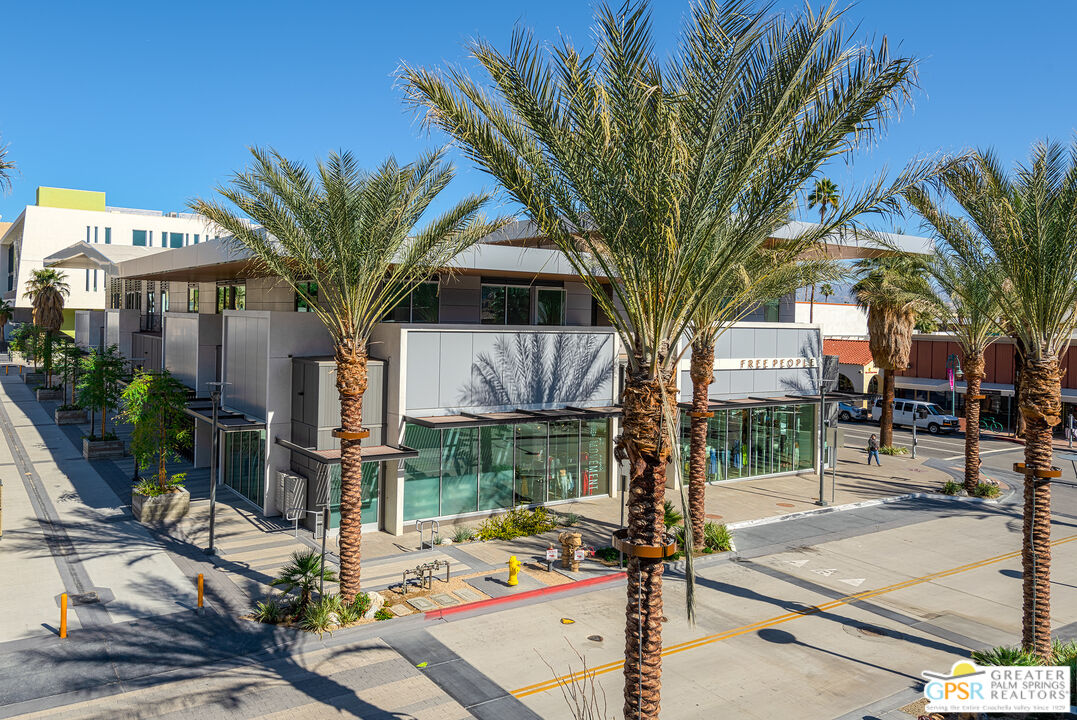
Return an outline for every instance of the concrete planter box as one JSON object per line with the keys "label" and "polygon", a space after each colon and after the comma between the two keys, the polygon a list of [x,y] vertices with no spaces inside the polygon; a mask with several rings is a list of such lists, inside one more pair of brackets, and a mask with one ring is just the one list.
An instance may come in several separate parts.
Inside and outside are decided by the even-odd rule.
{"label": "concrete planter box", "polygon": [[83,424],[88,422],[87,413],[85,409],[73,410],[62,410],[56,409],[54,412],[54,421],[59,425]]}
{"label": "concrete planter box", "polygon": [[121,440],[100,440],[92,441],[87,438],[83,438],[83,455],[86,460],[105,459],[116,459],[124,457],[124,442]]}
{"label": "concrete planter box", "polygon": [[30,385],[44,385],[46,378],[45,373],[39,372],[33,372],[25,371],[22,376],[25,384]]}
{"label": "concrete planter box", "polygon": [[64,398],[64,391],[60,389],[43,389],[36,390],[36,397],[39,402],[50,401],[62,401]]}
{"label": "concrete planter box", "polygon": [[189,512],[190,500],[190,493],[185,489],[156,496],[147,496],[133,491],[131,507],[135,519],[145,524],[171,524],[179,521]]}

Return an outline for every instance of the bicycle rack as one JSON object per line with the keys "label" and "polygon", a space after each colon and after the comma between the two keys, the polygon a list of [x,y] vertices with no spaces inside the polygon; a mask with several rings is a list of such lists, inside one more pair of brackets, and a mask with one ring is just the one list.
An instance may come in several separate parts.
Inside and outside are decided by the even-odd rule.
{"label": "bicycle rack", "polygon": [[429,546],[432,550],[434,546],[434,538],[441,532],[438,520],[416,520],[416,528],[420,535],[420,550],[427,549],[427,544],[425,537],[426,529],[429,528],[430,534]]}

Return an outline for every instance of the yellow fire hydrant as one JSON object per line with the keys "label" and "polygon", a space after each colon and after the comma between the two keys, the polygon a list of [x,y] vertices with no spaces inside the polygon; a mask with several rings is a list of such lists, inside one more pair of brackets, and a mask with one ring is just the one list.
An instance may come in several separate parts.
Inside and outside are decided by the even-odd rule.
{"label": "yellow fire hydrant", "polygon": [[508,586],[514,586],[518,585],[518,572],[520,567],[520,563],[515,556],[510,556],[508,563],[509,571]]}

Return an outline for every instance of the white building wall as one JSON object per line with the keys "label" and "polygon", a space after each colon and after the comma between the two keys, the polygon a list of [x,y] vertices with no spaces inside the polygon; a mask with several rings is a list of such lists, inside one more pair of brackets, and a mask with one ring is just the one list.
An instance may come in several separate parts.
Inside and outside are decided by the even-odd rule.
{"label": "white building wall", "polygon": [[815,302],[813,312],[809,302],[796,301],[795,322],[800,323],[808,323],[810,314],[813,318],[813,323],[822,326],[823,337],[852,336],[863,337],[867,335],[867,322],[866,313],[853,304],[823,303]]}
{"label": "white building wall", "polygon": [[[207,221],[202,217],[185,214],[179,217],[170,217],[151,211],[124,211],[120,209],[109,209],[104,212],[32,205],[26,208],[16,224],[3,239],[0,255],[0,277],[7,277],[7,246],[15,242],[16,274],[12,296],[16,307],[30,307],[30,300],[25,294],[25,284],[32,270],[43,268],[42,259],[79,241],[106,245],[106,233],[112,245],[133,246],[134,230],[146,231],[148,245],[152,234],[152,247],[165,247],[172,233],[183,235],[184,244],[193,244],[196,234],[201,243],[207,238]],[[107,300],[104,274],[98,271],[95,290],[94,271],[66,270],[67,279],[71,292],[65,307],[81,309],[105,309]],[[210,231],[210,235],[221,235],[218,231]]]}

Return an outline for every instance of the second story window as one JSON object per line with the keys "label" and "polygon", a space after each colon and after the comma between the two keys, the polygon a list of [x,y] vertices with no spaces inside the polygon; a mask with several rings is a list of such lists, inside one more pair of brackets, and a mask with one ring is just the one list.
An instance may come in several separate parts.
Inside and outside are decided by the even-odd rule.
{"label": "second story window", "polygon": [[312,312],[311,301],[317,304],[318,291],[318,287],[316,282],[309,281],[298,283],[298,287],[302,292],[297,291],[295,294],[295,312]]}
{"label": "second story window", "polygon": [[392,311],[387,314],[384,321],[389,322],[420,323],[435,324],[439,322],[439,283],[436,279],[418,284]]}
{"label": "second story window", "polygon": [[199,301],[199,287],[197,283],[189,283],[187,290],[187,312],[197,313],[199,309],[198,305]]}
{"label": "second story window", "polygon": [[538,287],[536,293],[536,315],[535,324],[540,325],[558,326],[565,324],[565,316],[566,294],[565,290],[561,288],[548,288]]}
{"label": "second story window", "polygon": [[122,298],[123,294],[122,289],[123,281],[114,278],[109,281],[109,308],[114,309],[120,309],[122,306]]}
{"label": "second story window", "polygon": [[147,232],[146,230],[132,230],[132,245],[137,246],[142,246],[144,247],[148,245]]}
{"label": "second story window", "polygon": [[531,288],[526,286],[483,284],[481,290],[481,304],[480,319],[482,324],[511,325],[530,325],[530,302]]}

